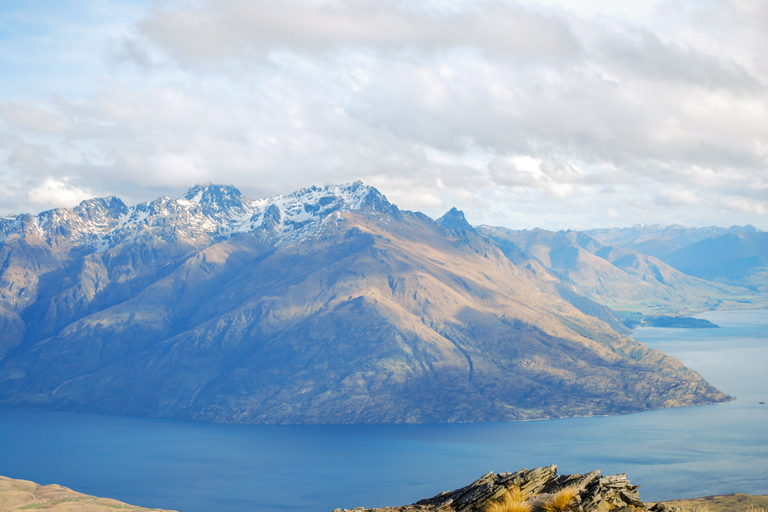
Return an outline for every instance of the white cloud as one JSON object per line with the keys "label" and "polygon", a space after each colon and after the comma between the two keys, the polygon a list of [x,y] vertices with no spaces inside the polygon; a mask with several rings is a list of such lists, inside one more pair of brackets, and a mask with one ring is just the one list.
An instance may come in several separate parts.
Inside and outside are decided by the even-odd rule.
{"label": "white cloud", "polygon": [[8,102],[0,103],[0,117],[20,130],[40,134],[64,134],[71,128],[70,123],[57,112],[49,108],[26,101],[21,103],[12,103]]}
{"label": "white cloud", "polygon": [[40,186],[30,190],[27,194],[28,199],[31,204],[48,207],[57,206],[71,207],[75,206],[80,202],[93,196],[88,190],[84,190],[69,184],[65,180],[61,180],[53,178],[46,178]]}
{"label": "white cloud", "polygon": [[475,2],[464,9],[450,12],[419,9],[419,2],[405,2],[358,0],[283,0],[279,2],[231,0],[210,0],[156,7],[149,17],[138,23],[139,30],[185,64],[229,58],[246,59],[280,48],[296,48],[311,52],[336,50],[340,46],[374,46],[384,49],[437,49],[449,47],[474,47],[503,52],[525,58],[555,58],[572,54],[577,48],[577,43],[564,22],[541,9],[523,8],[513,3],[491,1]]}
{"label": "white cloud", "polygon": [[658,204],[662,205],[679,206],[694,206],[700,204],[701,200],[693,191],[674,188],[664,189],[658,194]]}
{"label": "white cloud", "polygon": [[[596,1],[527,3],[457,0],[452,2],[289,0],[282,2],[231,0],[157,2],[145,8],[104,0],[89,5],[91,24],[46,18],[62,47],[47,55],[37,48],[36,63],[86,51],[76,40],[84,30],[95,49],[70,74],[55,65],[52,76],[14,76],[17,87],[49,93],[0,96],[0,180],[24,193],[0,196],[0,210],[37,208],[37,201],[73,198],[80,192],[115,193],[130,203],[176,193],[200,181],[233,183],[251,197],[284,192],[314,184],[362,179],[378,187],[400,206],[437,216],[452,205],[465,209],[471,221],[526,227],[594,227],[610,217],[611,223],[680,222],[695,224],[751,223],[768,229],[765,210],[768,175],[768,9],[747,0],[630,2],[601,11]],[[93,12],[93,5],[117,6],[101,20]],[[115,12],[130,13],[127,24],[117,24]],[[74,94],[72,84],[88,84]]]}

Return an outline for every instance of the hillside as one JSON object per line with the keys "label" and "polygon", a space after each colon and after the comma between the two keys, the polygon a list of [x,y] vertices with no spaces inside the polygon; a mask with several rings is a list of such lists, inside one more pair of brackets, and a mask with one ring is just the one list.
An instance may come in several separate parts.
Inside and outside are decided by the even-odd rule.
{"label": "hillside", "polygon": [[[585,512],[597,507],[601,510],[617,509],[633,502],[638,510],[669,511],[680,510],[684,512],[700,510],[711,512],[763,512],[768,506],[768,496],[758,496],[738,494],[669,501],[661,504],[643,503],[640,499],[637,486],[631,485],[624,474],[601,477],[599,470],[582,475],[558,475],[556,466],[530,470],[521,470],[514,473],[487,474],[464,488],[446,492],[411,505],[381,509],[363,509],[368,512],[405,512],[418,510],[427,511],[441,505],[443,511],[472,509],[477,510],[499,499],[508,489],[519,488],[527,495],[533,511],[533,504],[543,504],[559,490],[576,487],[577,493],[573,501],[578,501]],[[17,512],[22,510],[41,509],[57,512],[113,512],[118,509],[134,512],[167,512],[160,509],[151,509],[134,506],[112,499],[86,495],[56,484],[42,486],[33,482],[0,476],[0,512]]]}
{"label": "hillside", "polygon": [[730,234],[760,232],[753,226],[732,226],[728,228],[712,226],[708,227],[689,227],[678,225],[665,226],[661,225],[637,225],[632,227],[618,228],[602,228],[589,230],[585,232],[603,244],[630,249],[663,260],[666,255],[677,250],[707,238]]}
{"label": "hillside", "polygon": [[31,481],[12,479],[0,475],[0,512],[13,512],[25,510],[43,510],[57,512],[114,512],[118,510],[123,510],[131,512],[172,512],[134,506],[112,499],[95,497],[77,492],[63,486],[54,484],[42,486]]}
{"label": "hillside", "polygon": [[672,500],[664,503],[668,506],[680,508],[684,512],[766,512],[768,509],[768,495],[752,495],[740,493],[710,496],[683,500]]}
{"label": "hillside", "polygon": [[710,280],[744,286],[754,291],[763,292],[768,291],[768,232],[753,232],[721,235],[707,238],[667,254],[663,259],[670,265],[688,274]]}
{"label": "hillside", "polygon": [[0,299],[6,324],[0,371],[0,404],[223,422],[270,423],[367,423],[495,421],[618,413],[722,401],[729,399],[678,361],[616,332],[606,322],[585,314],[559,295],[557,278],[514,263],[493,241],[462,225],[451,228],[421,214],[401,211],[373,188],[359,184],[303,189],[291,195],[253,201],[228,186],[195,187],[179,199],[164,198],[129,208],[116,198],[90,200],[73,209],[21,216],[0,225],[0,254],[5,262],[0,275]]}
{"label": "hillside", "polygon": [[598,303],[620,311],[638,311],[644,313],[689,311],[707,309],[725,303],[735,303],[749,293],[745,288],[707,281],[684,273],[658,259],[629,249],[602,244],[585,232],[571,231],[553,232],[539,229],[516,231],[498,227],[480,226],[479,231],[493,240],[504,250],[512,244],[519,251],[518,263],[533,268],[538,267],[550,273],[571,290]]}

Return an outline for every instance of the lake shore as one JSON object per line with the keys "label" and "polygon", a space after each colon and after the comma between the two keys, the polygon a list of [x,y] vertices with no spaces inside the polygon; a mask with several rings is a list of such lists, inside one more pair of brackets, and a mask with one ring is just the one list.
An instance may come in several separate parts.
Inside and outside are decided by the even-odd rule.
{"label": "lake shore", "polygon": [[[138,507],[113,499],[87,495],[57,484],[40,485],[34,482],[0,476],[0,512],[18,512],[23,510],[42,509],[57,512],[113,512],[117,510],[126,510],[132,512],[176,512],[163,509]],[[704,510],[711,512],[758,512],[768,510],[768,495],[753,495],[739,493],[735,494],[710,496],[684,500],[675,500],[663,502],[667,507],[676,507],[683,511]],[[650,509],[657,505],[651,502],[644,504]],[[396,511],[399,507],[378,510]],[[376,509],[364,509],[371,512]]]}
{"label": "lake shore", "polygon": [[0,409],[0,474],[41,482],[55,482],[91,495],[110,496],[127,503],[190,512],[240,512],[254,510],[286,510],[312,512],[365,505],[373,508],[411,503],[448,489],[460,488],[484,473],[557,463],[564,474],[582,473],[598,467],[605,474],[628,473],[631,481],[641,483],[643,500],[658,501],[735,493],[768,494],[768,431],[768,405],[768,377],[763,366],[768,357],[768,311],[751,310],[738,312],[710,312],[702,315],[722,328],[697,330],[644,328],[635,333],[637,340],[667,352],[737,399],[724,404],[668,409],[625,415],[511,423],[387,425],[340,425],[284,426],[214,424],[25,409]]}

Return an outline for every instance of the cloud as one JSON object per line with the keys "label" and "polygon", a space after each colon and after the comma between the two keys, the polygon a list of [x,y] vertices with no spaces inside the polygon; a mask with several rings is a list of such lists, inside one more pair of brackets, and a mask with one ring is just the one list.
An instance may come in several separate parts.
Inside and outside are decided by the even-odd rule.
{"label": "cloud", "polygon": [[39,134],[65,134],[70,128],[68,120],[64,118],[56,112],[42,106],[30,102],[16,103],[5,102],[0,104],[0,116],[8,123],[13,125],[20,130],[26,131]]}
{"label": "cloud", "polygon": [[[37,207],[32,197],[65,198],[64,190],[116,194],[133,203],[165,194],[178,195],[195,182],[230,182],[252,197],[288,192],[308,185],[364,179],[405,208],[422,210],[436,217],[453,204],[466,210],[470,221],[525,227],[593,227],[606,221],[606,211],[614,224],[645,222],[711,224],[751,223],[768,228],[764,217],[768,176],[768,45],[764,36],[768,10],[748,1],[666,2],[638,23],[630,17],[588,17],[554,6],[484,1],[433,2],[344,0],[287,0],[283,2],[201,0],[154,3],[145,9],[132,8],[133,20],[98,38],[116,25],[111,14],[102,25],[95,21],[89,39],[99,41],[101,65],[90,68],[89,85],[77,94],[57,88],[58,75],[44,78],[51,93],[21,100],[0,98],[0,177],[17,184],[27,202],[0,198],[0,210]],[[65,84],[84,82],[82,67],[73,78],[57,68]],[[61,40],[64,47],[84,29],[81,24]],[[17,78],[21,88],[29,81],[42,88],[35,76]],[[49,179],[66,186],[57,197]],[[596,4],[584,1],[581,12],[592,12]]]}
{"label": "cloud", "polygon": [[664,206],[694,206],[700,204],[701,200],[693,191],[675,188],[665,188],[657,195],[657,204]]}
{"label": "cloud", "polygon": [[93,197],[90,191],[81,189],[67,183],[66,180],[61,180],[53,178],[46,178],[41,185],[30,190],[27,194],[28,199],[31,204],[41,206],[62,205],[66,207],[72,207],[84,200]]}
{"label": "cloud", "polygon": [[622,72],[636,75],[642,78],[667,82],[679,82],[699,88],[716,89],[720,88],[733,91],[760,92],[764,90],[765,86],[758,77],[749,72],[745,67],[736,61],[707,54],[695,48],[685,48],[672,43],[665,43],[660,37],[646,29],[636,30],[627,33],[617,34],[612,37],[608,37],[600,43],[600,50],[604,58],[612,61],[612,65],[621,67]]}
{"label": "cloud", "polygon": [[137,25],[141,32],[181,61],[216,60],[229,57],[242,58],[281,48],[289,48],[313,52],[332,51],[345,46],[391,49],[419,49],[476,47],[526,58],[554,58],[568,56],[578,50],[578,43],[566,24],[546,11],[495,1],[487,1],[474,4],[469,8],[447,12],[436,9],[424,9],[420,3],[364,0],[284,0],[280,2],[231,0],[210,0],[201,2],[155,8],[150,16]]}

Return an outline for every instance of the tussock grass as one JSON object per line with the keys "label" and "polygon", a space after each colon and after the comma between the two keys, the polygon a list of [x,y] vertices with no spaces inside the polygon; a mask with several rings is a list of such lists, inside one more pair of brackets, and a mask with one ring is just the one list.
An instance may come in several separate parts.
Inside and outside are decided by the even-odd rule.
{"label": "tussock grass", "polygon": [[19,510],[23,510],[43,508],[49,508],[60,503],[76,502],[87,501],[92,501],[92,497],[74,497],[72,498],[62,498],[50,501],[39,502],[26,505],[19,507]]}
{"label": "tussock grass", "polygon": [[577,489],[571,487],[560,490],[556,493],[543,505],[542,510],[545,512],[564,512],[570,509],[569,505],[577,493]]}
{"label": "tussock grass", "polygon": [[750,505],[746,510],[745,508],[745,512],[766,512],[766,509],[764,508],[758,507],[754,505]]}
{"label": "tussock grass", "polygon": [[525,502],[525,496],[520,489],[519,486],[514,486],[508,490],[498,501],[489,504],[484,508],[485,512],[531,512],[532,506]]}
{"label": "tussock grass", "polygon": [[507,494],[512,502],[520,503],[526,501],[526,497],[519,486],[516,485],[507,490]]}
{"label": "tussock grass", "polygon": [[492,503],[486,507],[485,512],[531,512],[532,508],[531,505],[525,502],[508,502],[503,500],[501,501]]}

